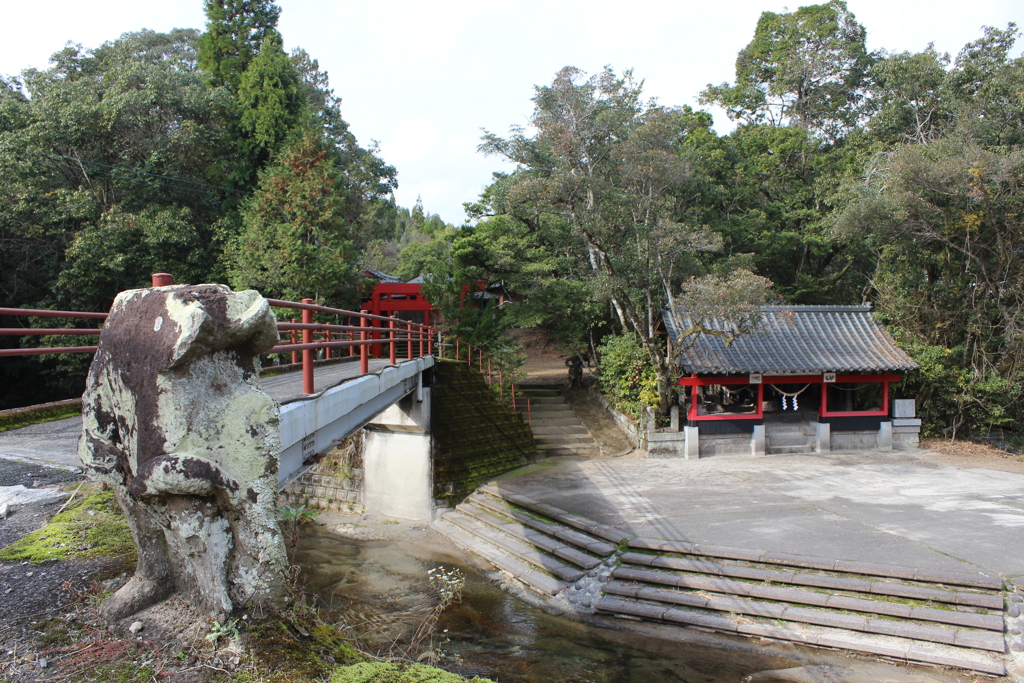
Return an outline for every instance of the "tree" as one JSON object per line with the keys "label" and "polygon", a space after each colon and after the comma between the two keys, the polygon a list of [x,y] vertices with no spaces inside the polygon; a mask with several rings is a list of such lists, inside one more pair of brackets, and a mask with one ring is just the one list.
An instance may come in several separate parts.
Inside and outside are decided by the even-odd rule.
{"label": "tree", "polygon": [[711,120],[686,108],[668,108],[641,101],[641,87],[627,70],[620,78],[609,68],[589,78],[579,70],[568,66],[560,71],[550,87],[537,87],[531,122],[536,132],[528,137],[523,129],[514,128],[508,140],[487,133],[480,148],[487,153],[503,155],[520,165],[507,188],[505,213],[537,223],[554,216],[566,222],[577,239],[580,254],[589,265],[589,276],[596,290],[607,299],[622,330],[638,337],[658,375],[659,406],[666,411],[671,398],[669,361],[656,330],[658,313],[663,305],[673,306],[678,284],[696,271],[693,255],[717,248],[718,240],[704,228],[675,221],[680,212],[677,200],[694,175],[692,163],[681,151],[691,134],[703,135]]}
{"label": "tree", "polygon": [[253,288],[268,296],[295,300],[304,297],[312,297],[325,302],[344,302],[354,300],[357,283],[354,271],[353,236],[351,226],[344,220],[345,196],[341,174],[333,162],[328,144],[316,130],[306,129],[284,150],[276,161],[261,173],[255,193],[242,207],[243,228],[229,250],[229,279],[235,289]]}
{"label": "tree", "polygon": [[204,8],[207,19],[207,30],[199,39],[198,65],[201,70],[207,73],[210,84],[216,87],[225,86],[233,93],[238,90],[242,76],[258,53],[266,39],[277,33],[276,28],[281,9],[270,0],[205,0]]}
{"label": "tree", "polygon": [[715,103],[726,109],[730,117],[751,123],[790,124],[815,132],[832,141],[841,139],[863,116],[867,72],[872,60],[865,47],[866,31],[856,20],[844,0],[832,0],[826,4],[805,6],[791,13],[762,12],[753,40],[741,51],[736,61],[736,83],[708,87],[701,95],[701,103]]}
{"label": "tree", "polygon": [[1011,424],[1021,417],[1019,401],[1024,360],[1024,201],[1018,180],[1024,175],[1024,155],[1019,148],[989,150],[958,134],[925,144],[905,145],[876,158],[860,190],[860,199],[846,208],[838,223],[843,235],[865,235],[878,261],[873,283],[877,291],[879,309],[893,320],[906,342],[915,350],[925,370],[917,387],[930,423],[945,425],[954,437],[959,431]]}
{"label": "tree", "polygon": [[241,135],[239,142],[240,149],[246,157],[252,160],[251,168],[256,169],[266,164],[289,135],[290,131],[305,119],[304,101],[300,89],[299,75],[281,46],[280,36],[275,32],[264,39],[262,48],[243,73],[238,85],[237,98],[240,116],[238,127]]}
{"label": "tree", "polygon": [[884,53],[872,68],[873,89],[878,111],[869,122],[869,128],[874,136],[889,144],[896,144],[906,141],[924,143],[937,136],[952,114],[950,98],[945,89],[949,56],[937,54],[931,45],[922,53],[905,52],[889,55]]}

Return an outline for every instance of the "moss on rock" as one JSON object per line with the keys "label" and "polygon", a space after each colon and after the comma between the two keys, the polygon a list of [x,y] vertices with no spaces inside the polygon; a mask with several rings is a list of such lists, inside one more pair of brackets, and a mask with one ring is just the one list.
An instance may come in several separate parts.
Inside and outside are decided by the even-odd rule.
{"label": "moss on rock", "polygon": [[0,551],[0,560],[27,560],[35,564],[47,561],[62,560],[74,557],[127,556],[134,557],[136,550],[129,528],[112,490],[101,490],[98,484],[86,483],[78,493],[81,498],[53,517],[47,525],[23,537]]}
{"label": "moss on rock", "polygon": [[488,679],[477,677],[470,679],[425,664],[411,664],[407,665],[389,662],[365,662],[336,669],[330,679],[330,683],[462,683],[468,681],[472,683],[493,683]]}

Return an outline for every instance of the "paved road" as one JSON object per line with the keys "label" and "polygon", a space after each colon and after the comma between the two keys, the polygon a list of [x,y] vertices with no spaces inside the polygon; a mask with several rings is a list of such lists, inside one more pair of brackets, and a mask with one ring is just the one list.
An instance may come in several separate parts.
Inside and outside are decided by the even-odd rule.
{"label": "paved road", "polygon": [[[81,417],[73,417],[64,419],[32,425],[18,429],[0,432],[0,458],[19,461],[24,463],[57,465],[66,468],[77,468],[82,466],[77,454],[77,443],[81,430]],[[302,395],[302,372],[290,372],[261,379],[261,386],[268,394],[279,401],[285,401]],[[316,368],[314,375],[316,391],[320,391],[333,385],[358,376],[360,367],[358,362],[347,362]],[[369,372],[375,372],[388,365],[387,360],[371,359]]]}
{"label": "paved road", "polygon": [[641,536],[843,559],[960,571],[982,568],[1007,577],[1024,577],[1024,467],[1012,472],[944,465],[926,451],[884,453],[875,452],[828,456],[804,455],[760,457],[724,456],[691,461],[626,458],[595,460],[551,459],[498,479],[502,487]]}

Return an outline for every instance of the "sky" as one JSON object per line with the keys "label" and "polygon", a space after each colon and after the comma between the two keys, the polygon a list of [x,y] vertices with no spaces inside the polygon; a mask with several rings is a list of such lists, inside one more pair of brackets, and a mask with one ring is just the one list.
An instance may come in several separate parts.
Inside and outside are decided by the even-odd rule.
{"label": "sky", "polygon": [[[388,2],[304,0],[278,0],[282,10],[279,26],[286,49],[302,46],[328,71],[344,117],[362,144],[378,143],[382,159],[398,168],[397,203],[409,207],[421,196],[426,211],[457,225],[465,220],[462,203],[475,200],[495,172],[512,168],[500,159],[477,153],[482,128],[504,136],[512,125],[528,125],[535,85],[549,85],[558,70],[570,64],[592,74],[608,64],[618,72],[631,68],[645,84],[645,94],[662,104],[699,106],[696,98],[704,86],[733,80],[736,54],[751,40],[761,11],[792,11],[801,5],[795,0],[666,1],[632,0],[392,0]],[[203,0],[50,0],[40,3],[5,1],[0,48],[0,74],[15,75],[27,67],[46,68],[49,56],[70,41],[92,48],[136,29],[204,28]],[[920,51],[933,41],[937,50],[955,55],[965,43],[980,37],[982,25],[1004,27],[1011,21],[1024,26],[1024,2],[1014,0],[848,0],[849,8],[866,28],[869,50]],[[727,133],[732,126],[721,110],[712,110],[718,132]]]}

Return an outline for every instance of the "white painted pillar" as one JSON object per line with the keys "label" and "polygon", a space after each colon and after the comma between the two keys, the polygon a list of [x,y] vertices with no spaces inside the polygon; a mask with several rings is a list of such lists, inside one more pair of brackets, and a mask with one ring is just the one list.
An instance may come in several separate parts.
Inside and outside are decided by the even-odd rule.
{"label": "white painted pillar", "polygon": [[830,424],[811,421],[809,424],[815,429],[815,453],[822,454],[827,454],[831,452],[831,445]]}
{"label": "white painted pillar", "polygon": [[877,440],[877,448],[881,451],[891,451],[893,442],[892,435],[892,423],[888,421],[884,421],[880,423]]}
{"label": "white painted pillar", "polygon": [[686,459],[699,459],[700,455],[699,446],[699,428],[695,426],[686,426],[684,429],[685,445],[684,447]]}
{"label": "white painted pillar", "polygon": [[751,456],[762,456],[766,455],[766,449],[765,426],[763,425],[754,425],[751,437]]}

